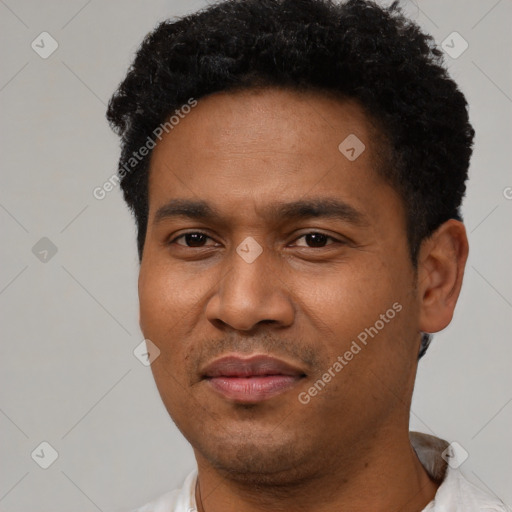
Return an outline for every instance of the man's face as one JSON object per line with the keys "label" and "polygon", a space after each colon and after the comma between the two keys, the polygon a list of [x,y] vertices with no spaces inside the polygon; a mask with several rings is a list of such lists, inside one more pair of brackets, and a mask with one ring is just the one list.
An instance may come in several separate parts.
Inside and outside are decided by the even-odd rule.
{"label": "man's face", "polygon": [[[144,336],[156,344],[162,353],[151,365],[156,383],[169,414],[194,448],[199,464],[231,472],[241,478],[277,481],[330,471],[334,464],[359,458],[387,430],[407,429],[419,340],[418,303],[406,237],[404,208],[398,194],[376,174],[376,140],[367,118],[356,103],[338,101],[323,95],[270,89],[258,92],[219,93],[205,98],[158,143],[152,156],[149,183],[149,220],[139,279],[140,323]],[[294,370],[262,372],[268,361],[258,367],[259,375],[239,374],[236,360],[213,371],[207,366],[227,355],[245,361],[257,355],[267,355],[289,364]],[[289,203],[314,201],[346,203],[339,216],[313,215],[310,208],[279,210]],[[203,202],[219,215],[172,215],[176,200]],[[366,146],[362,154],[353,137],[338,147],[352,133]]]}

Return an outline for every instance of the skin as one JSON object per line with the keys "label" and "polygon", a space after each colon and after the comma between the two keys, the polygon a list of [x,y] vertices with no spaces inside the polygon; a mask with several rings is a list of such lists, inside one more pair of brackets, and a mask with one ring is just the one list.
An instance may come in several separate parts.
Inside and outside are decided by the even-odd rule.
{"label": "skin", "polygon": [[[149,183],[149,220],[139,278],[140,324],[142,333],[159,347],[161,354],[151,365],[158,390],[171,417],[192,446],[198,463],[200,495],[195,492],[200,512],[308,511],[420,511],[433,499],[439,484],[429,478],[411,447],[408,435],[410,404],[415,380],[421,331],[434,333],[449,325],[461,287],[468,246],[464,225],[454,219],[445,223],[421,245],[417,273],[410,260],[405,227],[405,210],[400,196],[376,173],[377,133],[363,109],[354,101],[337,99],[320,93],[272,89],[217,93],[199,100],[198,105],[156,145],[151,159]],[[199,372],[216,357],[232,353],[274,355],[300,368],[306,376],[288,391],[253,405],[237,403],[217,394]],[[364,215],[365,224],[324,217],[286,220],[266,213],[270,203],[332,197],[343,200]],[[311,387],[364,330],[374,324],[396,302],[403,307],[307,405],[300,402],[297,396]],[[156,211],[173,199],[204,200],[221,213],[222,219],[169,217],[157,220]],[[349,161],[337,147],[352,132],[367,146],[355,161]],[[235,249],[250,235],[264,250],[251,264],[241,258]],[[307,233],[323,233],[330,238],[307,237]],[[207,236],[180,237],[198,231]]]}

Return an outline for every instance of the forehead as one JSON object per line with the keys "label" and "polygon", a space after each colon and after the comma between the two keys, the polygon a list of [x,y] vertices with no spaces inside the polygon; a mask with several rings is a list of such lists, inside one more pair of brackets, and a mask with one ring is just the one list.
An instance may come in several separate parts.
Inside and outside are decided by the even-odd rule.
{"label": "forehead", "polygon": [[179,123],[157,143],[151,158],[149,185],[150,218],[172,197],[205,200],[219,207],[274,202],[277,197],[291,201],[308,197],[335,196],[348,200],[362,209],[372,209],[372,202],[367,201],[372,194],[376,203],[376,189],[389,194],[389,189],[377,172],[378,157],[381,139],[371,120],[357,102],[314,91],[302,92],[279,89],[264,89],[217,93],[200,99],[195,107],[180,119]]}
{"label": "forehead", "polygon": [[172,145],[174,150],[193,149],[193,158],[199,145],[202,152],[211,154],[229,149],[233,152],[237,148],[248,154],[254,148],[259,154],[280,152],[301,158],[309,156],[319,159],[322,155],[338,151],[339,144],[349,135],[355,135],[366,143],[365,158],[375,157],[374,150],[379,134],[371,118],[356,100],[336,96],[333,92],[312,90],[302,91],[280,88],[266,88],[222,92],[209,95],[198,100],[198,104],[185,115],[172,116],[176,124],[157,146],[153,153],[156,160],[165,146]]}

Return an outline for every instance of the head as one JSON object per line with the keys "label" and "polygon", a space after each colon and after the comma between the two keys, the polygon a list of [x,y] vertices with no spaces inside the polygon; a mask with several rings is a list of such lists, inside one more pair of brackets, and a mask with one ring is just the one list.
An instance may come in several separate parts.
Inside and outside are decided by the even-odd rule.
{"label": "head", "polygon": [[[468,248],[460,211],[474,135],[463,94],[447,74],[435,42],[402,16],[396,4],[386,10],[369,1],[351,0],[341,5],[323,0],[227,0],[179,20],[163,22],[145,38],[128,73],[109,103],[108,120],[123,140],[119,169],[124,197],[135,216],[138,230],[140,321],[142,331],[162,352],[151,366],[160,394],[171,416],[202,460],[227,471],[275,478],[291,471],[306,475],[323,467],[326,452],[335,459],[364,434],[368,440],[384,429],[407,424],[417,362],[429,345],[429,335],[448,326],[459,294]],[[243,354],[271,354],[300,370],[301,378],[286,392],[256,404],[239,403],[217,396],[203,373],[211,360],[232,352]]]}

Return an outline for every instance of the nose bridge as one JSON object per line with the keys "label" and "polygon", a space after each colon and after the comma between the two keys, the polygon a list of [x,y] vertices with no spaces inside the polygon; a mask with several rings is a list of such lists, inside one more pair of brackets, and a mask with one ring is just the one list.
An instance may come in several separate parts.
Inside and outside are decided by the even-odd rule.
{"label": "nose bridge", "polygon": [[285,324],[291,322],[293,317],[293,308],[290,301],[285,284],[277,277],[278,268],[272,266],[272,254],[251,237],[247,237],[236,248],[228,258],[229,269],[220,282],[217,292],[208,305],[207,312],[210,320],[216,319],[220,320],[236,329],[245,330],[251,330],[258,322],[270,320]]}
{"label": "nose bridge", "polygon": [[266,250],[252,237],[248,237],[238,245],[230,258],[231,271],[227,275],[222,287],[223,300],[228,301],[232,300],[239,301],[241,306],[245,303],[254,310],[260,307],[268,300],[268,295],[273,293],[269,286],[268,277],[277,270],[271,269],[270,252]]}

